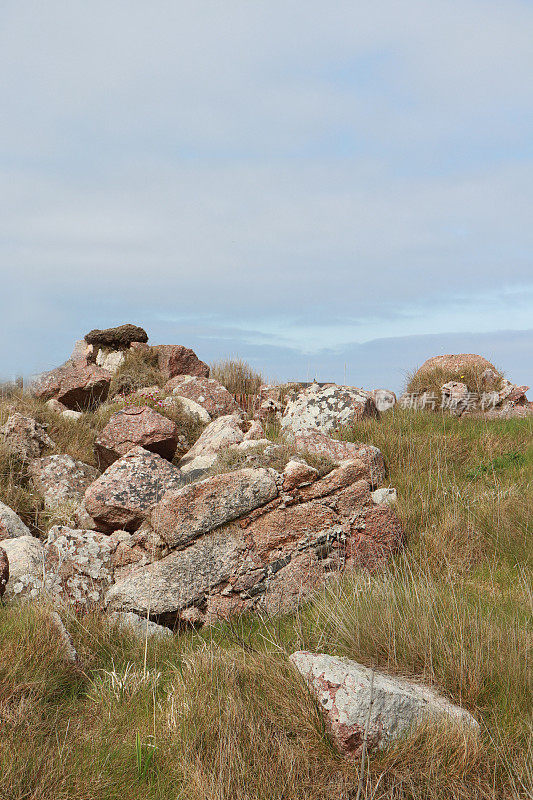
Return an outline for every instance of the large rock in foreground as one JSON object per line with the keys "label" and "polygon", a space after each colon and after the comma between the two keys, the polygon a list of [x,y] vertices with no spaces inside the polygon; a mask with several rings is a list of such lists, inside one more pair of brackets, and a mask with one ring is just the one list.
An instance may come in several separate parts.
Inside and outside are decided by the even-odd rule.
{"label": "large rock in foreground", "polygon": [[179,470],[158,455],[136,446],[120,459],[112,464],[85,492],[84,507],[99,529],[107,533],[121,528],[129,531],[136,530],[143,521],[150,507],[160,500],[167,491],[178,488],[182,485],[182,477]]}
{"label": "large rock in foreground", "polygon": [[383,747],[394,739],[426,721],[443,722],[462,727],[468,732],[476,734],[480,726],[468,711],[453,704],[430,688],[375,671],[372,678],[372,670],[348,659],[307,652],[297,652],[290,656],[290,660],[306,680],[311,690],[316,697],[338,748],[346,756],[353,757],[360,753],[368,717],[368,748]]}
{"label": "large rock in foreground", "polygon": [[197,377],[189,375],[179,375],[167,382],[165,390],[174,394],[194,401],[203,407],[209,414],[213,418],[231,414],[240,409],[235,399],[222,384],[213,378]]}
{"label": "large rock in foreground", "polygon": [[298,391],[287,403],[281,421],[282,429],[287,429],[295,433],[313,430],[327,434],[367,417],[378,417],[379,413],[370,392],[351,387],[330,384],[322,385],[314,383]]}
{"label": "large rock in foreground", "polygon": [[9,507],[0,501],[0,540],[16,538],[23,536],[27,536],[31,535],[30,531],[17,514]]}
{"label": "large rock in foreground", "polygon": [[212,477],[167,493],[159,503],[153,507],[150,517],[152,527],[170,547],[182,546],[203,534],[242,516],[274,499],[278,494],[274,471],[266,469],[243,469]]}
{"label": "large rock in foreground", "polygon": [[179,375],[189,375],[209,378],[209,366],[199,359],[192,349],[179,345],[156,345],[151,348],[152,352],[157,355],[159,369],[167,379],[167,381]]}
{"label": "large rock in foreground", "polygon": [[45,508],[51,510],[63,504],[71,502],[80,502],[88,486],[98,478],[99,472],[93,467],[81,461],[77,461],[67,454],[57,454],[32,461],[29,468],[34,486],[44,499]]}
{"label": "large rock in foreground", "polygon": [[0,431],[0,439],[10,452],[25,460],[30,460],[34,458],[38,458],[46,447],[54,447],[55,444],[46,432],[46,426],[39,423],[32,417],[28,417],[16,412],[8,417],[7,421]]}
{"label": "large rock in foreground", "polygon": [[169,419],[148,406],[131,406],[123,409],[112,415],[108,423],[101,432],[95,442],[95,450],[99,464],[103,470],[136,446],[140,446],[149,451],[156,453],[167,460],[171,461],[176,451],[178,440],[178,429],[175,423]]}

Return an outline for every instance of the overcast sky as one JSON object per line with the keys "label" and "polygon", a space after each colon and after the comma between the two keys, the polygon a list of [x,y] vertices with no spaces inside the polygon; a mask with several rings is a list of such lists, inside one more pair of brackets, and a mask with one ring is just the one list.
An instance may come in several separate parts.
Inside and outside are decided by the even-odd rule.
{"label": "overcast sky", "polygon": [[240,354],[272,378],[318,378],[399,389],[406,372],[437,352],[483,352],[519,383],[533,379],[533,2],[474,0],[267,1],[147,0],[4,0],[0,5],[0,165],[1,377],[33,373],[60,363],[87,330],[131,321],[145,326],[153,342],[191,345],[204,360]]}

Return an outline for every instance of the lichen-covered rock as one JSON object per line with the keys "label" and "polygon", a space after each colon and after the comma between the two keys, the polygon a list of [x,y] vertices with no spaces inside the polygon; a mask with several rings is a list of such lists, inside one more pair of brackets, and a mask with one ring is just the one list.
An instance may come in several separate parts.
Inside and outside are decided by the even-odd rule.
{"label": "lichen-covered rock", "polygon": [[171,547],[182,546],[196,538],[242,516],[274,499],[278,493],[274,471],[265,469],[242,469],[236,471],[218,475],[189,485],[177,490],[167,492],[160,502],[151,509],[150,520],[152,528]]}
{"label": "lichen-covered rock", "polygon": [[208,425],[211,421],[211,417],[204,407],[187,397],[176,395],[171,396],[163,401],[163,406],[165,407],[178,405],[184,413],[190,417],[194,418],[203,425]]}
{"label": "lichen-covered rock", "polygon": [[98,478],[100,473],[93,467],[64,454],[57,454],[32,461],[29,468],[34,486],[44,499],[45,508],[51,510],[66,503],[75,503],[81,501],[87,487]]}
{"label": "lichen-covered rock", "polygon": [[201,377],[190,375],[178,375],[166,383],[165,390],[181,397],[187,397],[202,406],[209,414],[213,418],[231,414],[240,409],[235,399],[222,384],[213,378]]}
{"label": "lichen-covered rock", "polygon": [[158,455],[138,446],[128,451],[125,456],[115,462],[86,490],[83,501],[86,510],[101,531],[110,532],[119,529],[131,531],[137,529],[144,520],[149,509],[168,491],[180,487],[183,481],[180,471]]}
{"label": "lichen-covered rock", "polygon": [[209,378],[209,366],[199,359],[192,349],[179,345],[156,345],[151,348],[152,352],[157,355],[159,369],[167,379],[167,381],[179,375],[189,375]]}
{"label": "lichen-covered rock", "polygon": [[161,559],[170,552],[168,547],[158,534],[145,523],[133,534],[122,531],[116,531],[111,535],[117,538],[117,545],[112,558],[113,572],[115,580],[124,578],[137,568]]}
{"label": "lichen-covered rock", "polygon": [[318,479],[319,475],[318,470],[310,466],[306,463],[298,460],[292,459],[286,465],[283,472],[283,491],[290,491],[300,486],[309,484]]}
{"label": "lichen-covered rock", "polygon": [[5,592],[6,586],[8,582],[9,578],[9,563],[6,551],[0,546],[0,598],[2,598]]}
{"label": "lichen-covered rock", "polygon": [[167,460],[171,461],[176,451],[178,440],[178,428],[174,422],[148,406],[128,406],[112,415],[109,421],[97,438],[94,445],[99,464],[103,470],[136,446],[140,446],[149,451],[156,453]]}
{"label": "lichen-covered rock", "polygon": [[359,459],[367,464],[369,471],[369,478],[373,486],[378,486],[384,481],[386,473],[384,461],[381,452],[377,447],[370,445],[340,441],[331,438],[317,431],[306,431],[287,438],[296,453],[306,453],[318,456],[325,456],[337,463],[347,460]]}
{"label": "lichen-covered rock", "polygon": [[116,547],[116,540],[97,531],[73,529],[66,526],[54,526],[50,530],[44,546],[44,570],[45,574],[44,587],[46,593],[52,600],[72,604],[79,608],[87,608],[100,602],[113,579],[112,564],[112,555]]}
{"label": "lichen-covered rock", "polygon": [[467,409],[469,393],[468,388],[463,382],[457,381],[449,381],[441,386],[442,400],[443,407],[459,416]]}
{"label": "lichen-covered rock", "polygon": [[378,417],[379,413],[370,392],[351,387],[328,384],[322,385],[314,383],[296,392],[295,396],[287,402],[281,421],[282,428],[297,433],[308,431],[318,431],[326,435],[365,417]]}
{"label": "lichen-covered rock", "polygon": [[82,411],[92,408],[105,400],[107,396],[112,374],[93,363],[89,363],[84,359],[70,360],[61,366],[38,377],[33,384],[33,393],[42,400],[56,399],[68,409]]}
{"label": "lichen-covered rock", "polygon": [[202,476],[216,463],[218,453],[225,448],[239,444],[244,438],[242,417],[237,414],[233,414],[219,417],[211,422],[204,430],[194,445],[182,458],[179,464],[180,470],[190,480],[194,480]]}
{"label": "lichen-covered rock", "polygon": [[431,688],[386,675],[345,658],[307,652],[296,652],[290,656],[290,660],[307,682],[310,689],[317,699],[334,740],[341,753],[349,758],[360,754],[366,726],[368,748],[385,747],[393,740],[422,723],[430,721],[459,726],[468,733],[476,735],[479,731],[479,725],[468,711],[451,703]]}
{"label": "lichen-covered rock", "polygon": [[17,514],[9,507],[0,501],[0,541],[4,539],[11,539],[31,535],[30,531]]}
{"label": "lichen-covered rock", "polygon": [[115,350],[99,349],[97,353],[95,363],[108,372],[115,374],[124,362],[125,360],[125,352],[121,350]]}
{"label": "lichen-covered rock", "polygon": [[7,556],[9,567],[9,578],[4,595],[6,600],[21,598],[37,599],[42,592],[44,573],[44,555],[42,545],[38,539],[30,535],[12,539],[2,540],[2,547]]}
{"label": "lichen-covered rock", "polygon": [[147,566],[136,570],[124,579],[116,582],[107,592],[106,600],[109,610],[131,611],[141,614],[163,615],[173,614],[196,603],[204,603],[211,589],[229,577],[238,567],[240,557],[246,548],[244,538],[240,532],[229,532],[225,530],[215,531],[194,542],[187,549],[174,551],[164,558]]}
{"label": "lichen-covered rock", "polygon": [[108,348],[116,350],[129,348],[133,342],[147,343],[148,336],[145,330],[138,326],[129,323],[118,326],[102,330],[95,329],[86,334],[85,339],[86,343],[99,348]]}
{"label": "lichen-covered rock", "polygon": [[27,460],[38,458],[46,447],[54,447],[56,443],[46,434],[46,426],[39,423],[34,419],[16,412],[8,417],[7,421],[0,431],[0,439],[10,451],[22,459]]}
{"label": "lichen-covered rock", "polygon": [[375,403],[377,409],[380,413],[388,411],[395,406],[397,402],[397,398],[395,393],[389,390],[381,389],[375,389],[370,392]]}

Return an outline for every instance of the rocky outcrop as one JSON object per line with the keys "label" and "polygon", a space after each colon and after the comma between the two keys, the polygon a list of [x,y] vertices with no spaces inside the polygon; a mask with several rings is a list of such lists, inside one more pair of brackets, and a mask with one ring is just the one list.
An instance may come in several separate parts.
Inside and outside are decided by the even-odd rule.
{"label": "rocky outcrop", "polygon": [[298,391],[292,399],[288,400],[281,421],[282,429],[298,433],[311,430],[318,431],[325,434],[329,434],[360,419],[380,416],[375,404],[369,392],[352,387],[313,383]]}
{"label": "rocky outcrop", "polygon": [[75,503],[81,500],[88,486],[97,479],[100,473],[93,467],[81,461],[77,461],[67,454],[59,454],[33,460],[30,464],[29,471],[32,477],[32,481],[36,489],[43,496],[45,508],[51,510],[65,503]]}
{"label": "rocky outcrop", "polygon": [[9,563],[6,551],[0,546],[0,600],[3,596],[9,579]]}
{"label": "rocky outcrop", "polygon": [[9,576],[4,595],[6,600],[11,600],[21,598],[37,599],[41,594],[44,577],[44,554],[43,547],[39,540],[30,535],[11,539],[3,540],[1,545],[7,556],[9,567]]}
{"label": "rocky outcrop", "polygon": [[68,409],[82,411],[93,408],[105,400],[108,394],[112,374],[93,363],[88,363],[84,357],[76,360],[70,360],[61,366],[40,376],[34,381],[33,390],[35,396],[44,401],[51,399],[56,399]]}
{"label": "rocky outcrop", "polygon": [[147,343],[148,339],[148,335],[144,329],[138,326],[131,324],[124,324],[122,325],[102,330],[95,329],[86,334],[85,341],[88,344],[98,348],[108,348],[114,350],[126,349],[130,347],[133,342]]}
{"label": "rocky outcrop", "polygon": [[103,429],[97,438],[94,445],[99,465],[103,470],[136,446],[140,446],[149,451],[156,453],[167,460],[171,461],[176,451],[178,440],[178,429],[175,423],[169,419],[148,406],[129,406],[112,415],[108,423]]}
{"label": "rocky outcrop", "polygon": [[457,726],[474,735],[479,732],[479,725],[468,711],[451,703],[431,688],[374,671],[349,659],[307,652],[295,652],[289,659],[304,678],[317,700],[336,745],[342,754],[348,757],[360,755],[366,728],[368,749],[385,747],[396,738],[407,733],[421,723],[436,722]]}
{"label": "rocky outcrop", "polygon": [[160,502],[153,507],[150,516],[151,527],[171,547],[182,547],[203,534],[207,533],[224,524],[239,518],[274,499],[278,494],[274,471],[266,469],[244,469],[214,476],[209,479],[197,482],[174,491],[167,492]]}
{"label": "rocky outcrop", "polygon": [[131,531],[137,529],[143,521],[149,508],[154,504],[168,491],[180,487],[183,481],[180,471],[158,455],[137,446],[127,452],[125,456],[116,461],[86,490],[83,501],[86,510],[95,522],[99,530],[110,532],[119,529]]}
{"label": "rocky outcrop", "polygon": [[234,397],[229,393],[225,387],[213,378],[197,377],[190,375],[178,375],[165,384],[165,390],[181,397],[189,398],[203,407],[209,414],[213,418],[231,414],[240,409]]}
{"label": "rocky outcrop", "polygon": [[40,457],[45,448],[55,446],[55,442],[46,434],[46,426],[39,423],[34,419],[16,412],[8,417],[7,421],[0,431],[0,439],[11,452],[24,460],[29,460]]}
{"label": "rocky outcrop", "polygon": [[360,459],[345,462],[320,480],[316,470],[294,461],[282,476],[271,469],[246,469],[215,476],[167,494],[151,511],[150,524],[171,551],[146,567],[133,569],[123,580],[119,579],[108,591],[107,602],[111,609],[161,616],[166,622],[199,624],[257,608],[274,613],[293,609],[333,574],[355,566],[375,569],[403,543],[401,526],[392,508],[383,502],[377,505],[372,501],[369,463]]}
{"label": "rocky outcrop", "polygon": [[498,378],[500,374],[496,367],[490,362],[482,356],[475,354],[447,354],[428,358],[416,372],[412,379],[417,379],[424,375],[436,370],[448,371],[452,373],[460,373],[473,368],[485,375],[485,382],[488,384]]}
{"label": "rocky outcrop", "polygon": [[152,352],[157,355],[159,369],[167,379],[167,381],[179,375],[189,375],[209,378],[209,366],[199,359],[192,349],[179,345],[156,345],[151,348]]}
{"label": "rocky outcrop", "polygon": [[4,539],[11,539],[30,535],[30,531],[16,513],[9,507],[0,501],[0,541]]}

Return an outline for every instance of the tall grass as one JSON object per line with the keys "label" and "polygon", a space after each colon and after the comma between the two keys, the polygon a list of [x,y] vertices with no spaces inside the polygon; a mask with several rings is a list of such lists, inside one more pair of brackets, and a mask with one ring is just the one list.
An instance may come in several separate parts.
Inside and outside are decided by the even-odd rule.
{"label": "tall grass", "polygon": [[236,396],[249,396],[257,395],[263,382],[263,376],[257,372],[246,362],[240,359],[219,360],[210,366],[210,376],[218,381],[232,394]]}

